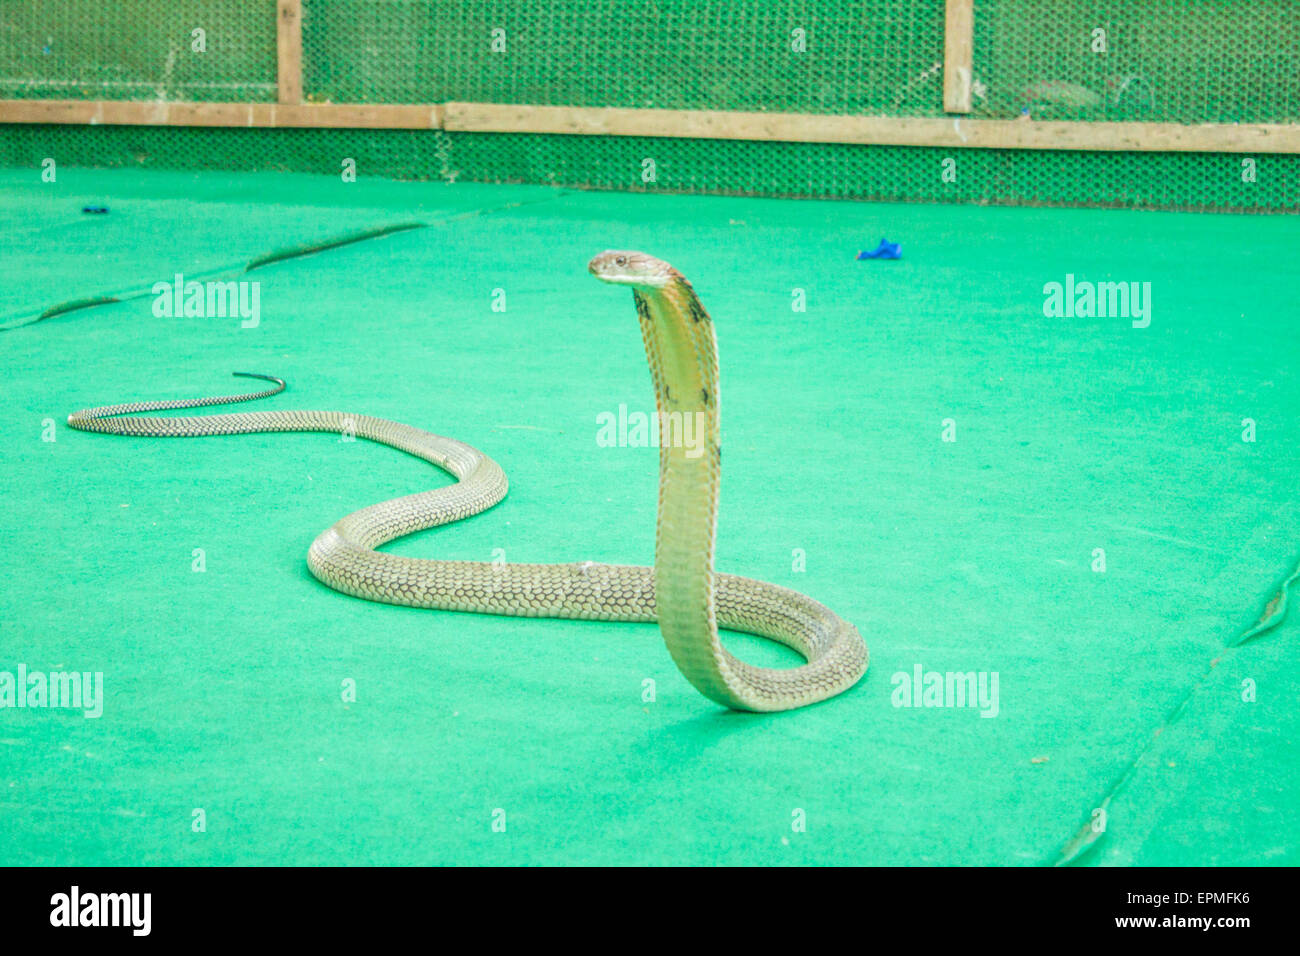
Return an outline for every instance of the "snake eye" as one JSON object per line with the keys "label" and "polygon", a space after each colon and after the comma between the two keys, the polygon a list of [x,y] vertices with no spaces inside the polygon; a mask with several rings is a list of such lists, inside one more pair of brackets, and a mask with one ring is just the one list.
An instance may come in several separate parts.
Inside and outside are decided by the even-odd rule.
{"label": "snake eye", "polygon": [[625,267],[628,261],[626,256],[618,256],[615,261],[616,265],[620,267]]}

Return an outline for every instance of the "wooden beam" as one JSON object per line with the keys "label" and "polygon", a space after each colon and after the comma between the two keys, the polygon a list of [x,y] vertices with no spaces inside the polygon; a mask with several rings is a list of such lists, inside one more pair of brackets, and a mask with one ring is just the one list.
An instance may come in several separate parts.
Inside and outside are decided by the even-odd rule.
{"label": "wooden beam", "polygon": [[293,105],[300,104],[303,100],[301,27],[302,23],[301,0],[277,0],[277,53],[278,75],[278,100],[280,104]]}
{"label": "wooden beam", "polygon": [[951,113],[971,113],[971,93],[973,58],[973,10],[974,0],[946,0],[944,46],[944,111]]}
{"label": "wooden beam", "polygon": [[437,104],[313,104],[283,105],[267,103],[161,102],[54,100],[0,100],[0,123],[18,123],[230,127],[309,127],[375,129],[436,129],[442,126],[442,106]]}
{"label": "wooden beam", "polygon": [[309,127],[376,129],[444,129],[455,132],[575,134],[972,148],[1110,151],[1177,151],[1246,153],[1300,153],[1300,125],[1055,122],[949,118],[913,118],[715,111],[561,107],[473,103],[421,104],[302,104],[36,100],[0,100],[0,123],[246,127]]}
{"label": "wooden beam", "polygon": [[955,118],[917,118],[741,112],[535,106],[450,102],[445,105],[444,128],[449,131],[644,136],[914,146],[1121,151],[1183,151],[1285,153],[1300,152],[1300,125],[1252,124],[1197,124],[1126,122],[1040,122],[1029,120],[970,120]]}

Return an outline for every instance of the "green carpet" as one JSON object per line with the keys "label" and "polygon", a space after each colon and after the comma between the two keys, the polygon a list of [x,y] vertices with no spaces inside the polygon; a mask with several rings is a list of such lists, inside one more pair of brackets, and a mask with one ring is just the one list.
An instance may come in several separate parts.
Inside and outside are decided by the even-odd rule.
{"label": "green carpet", "polygon": [[[0,709],[0,864],[653,863],[1300,864],[1300,684],[1295,617],[1235,648],[1300,559],[1299,223],[1296,218],[842,203],[567,192],[542,188],[382,183],[283,175],[191,175],[65,169],[51,186],[26,169],[0,173],[5,250],[0,317],[24,323],[61,303],[113,294],[126,300],[56,315],[0,334],[5,389],[0,400],[0,670],[104,672],[103,716],[50,708]],[[597,444],[598,415],[653,408],[631,297],[586,275],[586,260],[605,247],[642,248],[690,276],[716,323],[723,367],[725,464],[717,566],[803,591],[858,625],[873,655],[866,679],[846,695],[804,711],[761,716],[724,712],[678,675],[654,626],[509,619],[380,606],[334,593],[310,577],[303,558],[313,537],[351,509],[451,481],[431,466],[381,446],[298,433],[168,441],[71,432],[66,414],[89,405],[256,389],[229,371],[273,372],[291,385],[265,409],[332,408],[387,417],[464,440],[496,458],[512,481],[506,502],[471,520],[393,543],[394,554],[483,560],[651,562],[657,450]],[[260,281],[261,320],[154,317],[149,286],[178,272]],[[1119,317],[1045,318],[1043,286],[1075,280],[1150,282],[1150,327]],[[895,707],[895,676],[916,669],[998,674],[997,716],[968,707]],[[261,256],[409,223],[420,227],[242,270]],[[795,656],[761,640],[726,634],[727,645],[754,664],[789,665]],[[884,235],[903,244],[902,261],[854,261]],[[1101,806],[1105,831],[1075,837]],[[80,213],[91,200],[111,207],[107,217]]]}

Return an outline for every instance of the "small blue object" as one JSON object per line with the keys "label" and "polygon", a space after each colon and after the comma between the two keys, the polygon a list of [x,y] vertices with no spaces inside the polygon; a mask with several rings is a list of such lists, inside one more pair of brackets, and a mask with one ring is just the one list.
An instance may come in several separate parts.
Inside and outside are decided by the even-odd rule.
{"label": "small blue object", "polygon": [[107,214],[109,211],[108,207],[104,206],[84,206],[81,211],[86,214]]}
{"label": "small blue object", "polygon": [[857,260],[872,259],[901,259],[901,243],[890,243],[887,239],[883,238],[877,248],[871,251],[862,251],[857,255]]}

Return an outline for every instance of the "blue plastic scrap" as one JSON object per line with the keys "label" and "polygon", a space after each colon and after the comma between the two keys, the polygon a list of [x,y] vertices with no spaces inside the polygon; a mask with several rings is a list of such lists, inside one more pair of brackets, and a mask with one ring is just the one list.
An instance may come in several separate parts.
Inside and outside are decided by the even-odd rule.
{"label": "blue plastic scrap", "polygon": [[858,260],[871,259],[901,259],[901,243],[890,243],[887,239],[883,238],[876,249],[869,251],[860,251],[857,257]]}

